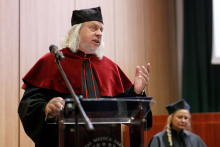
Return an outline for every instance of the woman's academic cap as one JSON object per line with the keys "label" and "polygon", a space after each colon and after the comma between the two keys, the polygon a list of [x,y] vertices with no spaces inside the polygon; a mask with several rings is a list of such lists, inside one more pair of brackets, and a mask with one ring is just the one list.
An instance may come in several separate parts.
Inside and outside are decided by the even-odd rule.
{"label": "woman's academic cap", "polygon": [[190,107],[186,101],[185,100],[181,100],[179,101],[178,101],[169,105],[166,105],[166,106],[167,111],[168,109],[169,115],[180,109],[185,109],[189,111],[190,111]]}

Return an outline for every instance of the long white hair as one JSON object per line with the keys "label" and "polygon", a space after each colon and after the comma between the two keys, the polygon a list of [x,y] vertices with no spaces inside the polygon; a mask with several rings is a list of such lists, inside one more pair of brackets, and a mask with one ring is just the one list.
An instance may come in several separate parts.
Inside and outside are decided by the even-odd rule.
{"label": "long white hair", "polygon": [[[79,48],[80,38],[79,32],[82,27],[83,27],[84,23],[79,23],[81,24],[77,24],[73,26],[72,26],[68,32],[68,34],[62,39],[61,40],[61,46],[65,48],[66,47],[70,49],[73,53],[76,53],[77,52]],[[97,50],[96,50],[94,54],[96,54],[97,57],[101,60],[103,56],[104,44],[103,38],[102,40],[101,38],[101,43]]]}

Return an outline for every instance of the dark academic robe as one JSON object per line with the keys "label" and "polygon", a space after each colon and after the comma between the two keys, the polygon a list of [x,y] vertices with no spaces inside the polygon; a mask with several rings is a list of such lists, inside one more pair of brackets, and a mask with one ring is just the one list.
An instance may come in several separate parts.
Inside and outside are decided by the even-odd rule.
{"label": "dark academic robe", "polygon": [[[206,147],[206,146],[202,140],[199,136],[193,133],[186,130],[184,130],[178,135],[176,131],[171,129],[173,145],[173,147]],[[149,141],[148,147],[170,147],[169,144],[168,139],[167,132],[165,129],[164,131],[157,133],[159,134],[154,135],[150,142]]]}
{"label": "dark academic robe", "polygon": [[[51,53],[47,53],[41,58],[39,60],[23,78],[24,85],[21,87],[26,90],[19,105],[18,112],[25,131],[30,138],[34,141],[36,147],[57,147],[57,125],[48,125],[45,121],[45,106],[52,98],[56,97],[71,98],[71,96],[63,78],[55,62],[55,58]],[[76,53],[72,53],[69,49],[65,48],[61,50],[65,57],[65,60],[59,61],[74,91],[78,95],[83,95],[84,98],[107,97],[135,97],[134,86],[120,68],[116,64],[106,57],[104,56],[102,60],[100,60],[94,55],[85,55],[83,52],[79,51]],[[152,123],[152,115],[151,111],[147,117],[147,130],[151,129]],[[54,118],[47,120],[48,121],[54,121]]]}

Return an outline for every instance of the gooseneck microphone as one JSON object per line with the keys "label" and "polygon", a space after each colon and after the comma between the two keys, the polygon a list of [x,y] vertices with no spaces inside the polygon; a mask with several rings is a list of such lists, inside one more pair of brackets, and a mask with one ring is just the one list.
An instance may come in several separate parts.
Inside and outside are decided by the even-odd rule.
{"label": "gooseneck microphone", "polygon": [[50,45],[49,49],[51,53],[56,57],[55,62],[57,65],[63,78],[70,93],[73,99],[73,104],[75,115],[75,125],[76,143],[76,147],[79,147],[79,134],[78,117],[79,113],[80,113],[85,123],[86,127],[89,131],[94,131],[94,128],[90,120],[86,114],[77,95],[75,93],[67,77],[64,72],[60,63],[59,60],[64,60],[65,58],[63,54],[59,49],[58,51],[58,47],[54,45]]}
{"label": "gooseneck microphone", "polygon": [[64,55],[63,54],[58,48],[56,45],[50,45],[49,48],[50,52],[54,55],[55,58],[61,60],[61,61],[65,59]]}

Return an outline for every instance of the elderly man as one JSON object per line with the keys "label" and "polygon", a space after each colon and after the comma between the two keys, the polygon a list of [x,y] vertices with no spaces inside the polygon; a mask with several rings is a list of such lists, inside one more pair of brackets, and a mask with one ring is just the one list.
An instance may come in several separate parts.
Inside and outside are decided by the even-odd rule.
{"label": "elderly man", "polygon": [[[128,97],[145,96],[144,89],[148,82],[149,78],[150,64],[147,64],[147,68],[137,66],[134,83],[133,85],[128,78],[118,66],[109,59],[103,55],[103,49],[104,45],[102,37],[104,26],[100,7],[95,8],[78,10],[73,11],[71,22],[72,26],[67,35],[62,41],[62,46],[65,47],[61,50],[66,59],[61,62],[62,67],[66,74],[76,94],[81,95],[85,98],[114,97]],[[24,84],[21,88],[26,89],[18,109],[18,112],[26,133],[34,141],[36,146],[57,146],[57,140],[54,138],[56,133],[56,126],[45,124],[45,118],[50,119],[54,118],[58,113],[61,106],[64,106],[64,102],[52,103],[48,103],[51,101],[58,100],[62,100],[66,98],[71,97],[67,87],[60,73],[58,68],[54,62],[54,57],[51,53],[47,53],[39,60],[25,76],[23,79]],[[148,127],[149,129],[151,126],[151,113],[150,115]]]}

